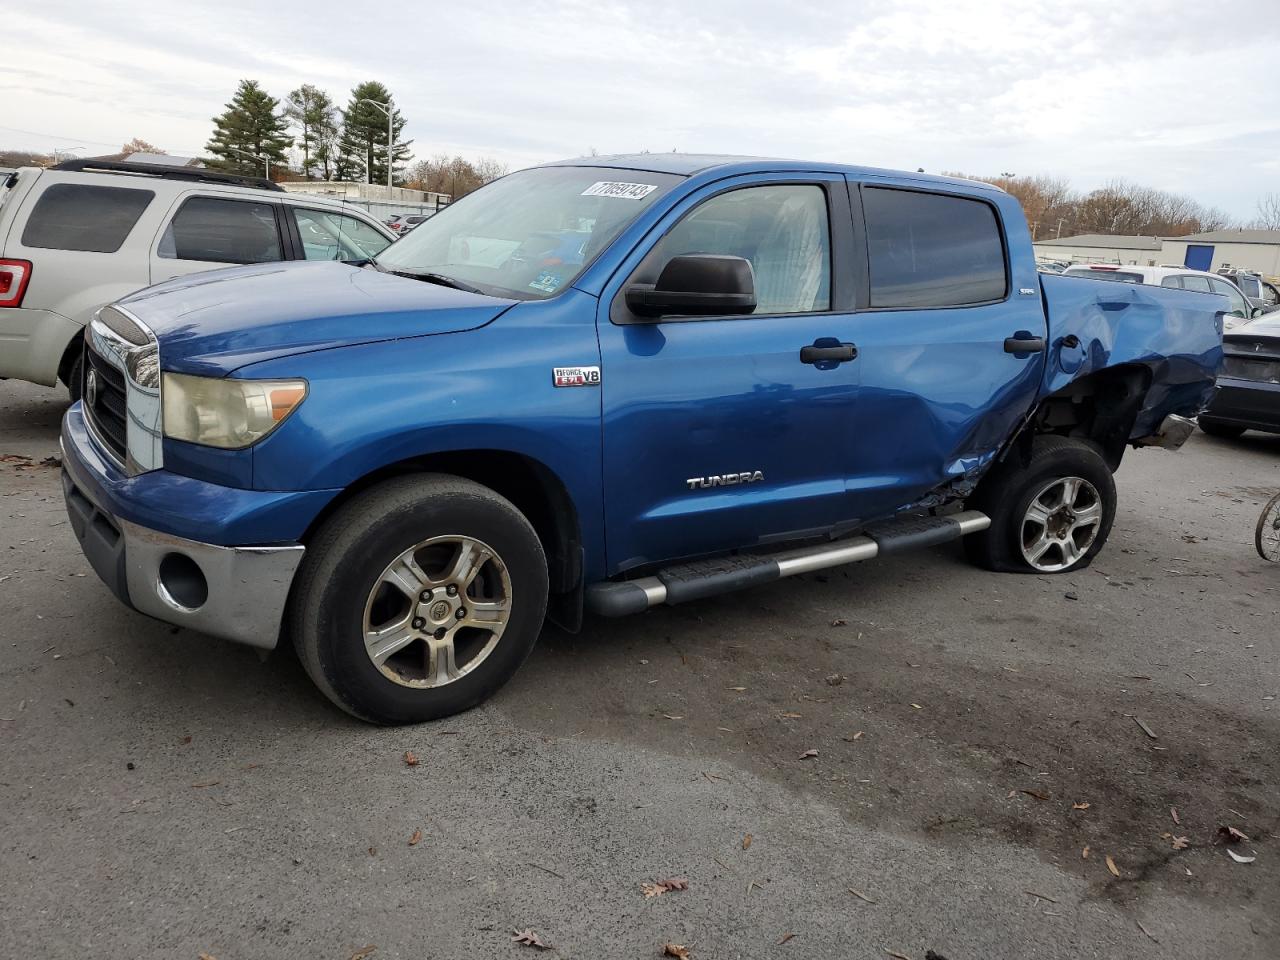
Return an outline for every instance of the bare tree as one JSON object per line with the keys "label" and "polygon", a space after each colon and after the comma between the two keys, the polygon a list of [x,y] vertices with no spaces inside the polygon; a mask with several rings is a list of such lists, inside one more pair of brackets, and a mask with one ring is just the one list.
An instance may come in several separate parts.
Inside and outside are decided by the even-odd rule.
{"label": "bare tree", "polygon": [[121,152],[125,154],[140,153],[165,154],[168,152],[156,146],[141,138],[135,137],[121,146]]}
{"label": "bare tree", "polygon": [[1252,223],[1253,229],[1270,230],[1280,230],[1280,193],[1272,193],[1259,200],[1257,207],[1258,218]]}

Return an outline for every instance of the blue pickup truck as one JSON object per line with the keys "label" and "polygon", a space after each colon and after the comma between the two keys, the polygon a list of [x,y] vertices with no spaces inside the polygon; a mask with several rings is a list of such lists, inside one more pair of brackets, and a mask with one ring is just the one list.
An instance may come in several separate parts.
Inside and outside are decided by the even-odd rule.
{"label": "blue pickup truck", "polygon": [[1226,301],[1214,294],[1038,275],[1024,216],[1015,199],[985,183],[832,164],[669,154],[581,159],[509,174],[450,206],[370,261],[251,265],[162,283],[103,309],[87,330],[83,399],[67,411],[62,432],[65,495],[72,527],[91,565],[122,602],[164,621],[265,649],[291,638],[312,680],[342,709],[374,723],[406,723],[444,716],[480,703],[517,672],[548,618],[574,631],[587,611],[614,617],[963,536],[970,559],[991,570],[1048,574],[1081,569],[1103,548],[1117,507],[1112,475],[1129,446],[1178,447],[1213,394]]}

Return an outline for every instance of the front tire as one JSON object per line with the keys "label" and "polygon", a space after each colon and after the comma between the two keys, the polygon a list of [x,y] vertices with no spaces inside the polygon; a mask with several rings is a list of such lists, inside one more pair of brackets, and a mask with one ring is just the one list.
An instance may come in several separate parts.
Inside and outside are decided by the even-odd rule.
{"label": "front tire", "polygon": [[1113,523],[1117,500],[1112,472],[1096,449],[1085,441],[1055,436],[1041,436],[1034,439],[1030,464],[1024,466],[1012,459],[998,466],[982,481],[968,505],[985,513],[992,519],[989,529],[965,538],[966,551],[971,561],[987,569],[1003,572],[1045,574],[1065,573],[1086,568],[1105,544]]}
{"label": "front tire", "polygon": [[541,544],[529,521],[506,499],[478,483],[445,475],[422,475],[389,480],[357,496],[331,516],[311,540],[290,600],[290,625],[296,649],[312,681],[338,706],[360,719],[379,724],[416,723],[456,714],[483,702],[513,676],[533,648],[542,626],[548,595],[547,565]]}

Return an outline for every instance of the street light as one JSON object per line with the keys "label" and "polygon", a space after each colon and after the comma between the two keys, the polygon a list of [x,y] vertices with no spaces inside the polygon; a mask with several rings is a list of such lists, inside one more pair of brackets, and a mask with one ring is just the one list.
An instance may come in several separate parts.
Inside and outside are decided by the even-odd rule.
{"label": "street light", "polygon": [[[357,102],[367,103],[376,107],[386,115],[388,120],[387,175],[388,201],[392,201],[392,169],[393,147],[393,113],[390,100],[385,104],[367,98],[363,98]],[[369,182],[367,172],[367,182]]]}
{"label": "street light", "polygon": [[262,154],[254,154],[238,148],[227,146],[228,150],[254,159],[263,161],[265,165],[265,179],[270,180],[269,167],[269,156]]}

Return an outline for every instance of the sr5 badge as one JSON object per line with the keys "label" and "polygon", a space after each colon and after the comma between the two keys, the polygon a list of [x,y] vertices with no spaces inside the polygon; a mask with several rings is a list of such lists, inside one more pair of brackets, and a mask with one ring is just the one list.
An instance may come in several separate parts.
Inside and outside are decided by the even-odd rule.
{"label": "sr5 badge", "polygon": [[601,374],[599,366],[575,366],[571,367],[553,367],[553,383],[555,387],[577,387],[598,386],[601,382]]}

